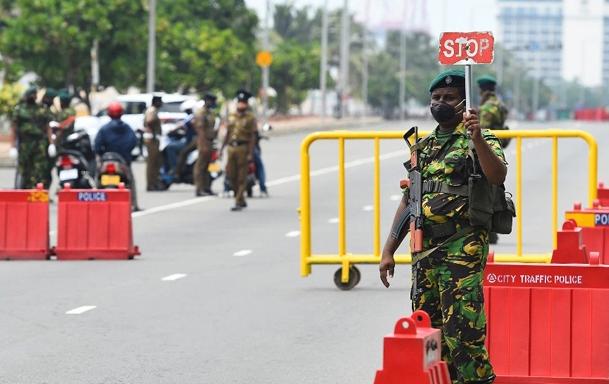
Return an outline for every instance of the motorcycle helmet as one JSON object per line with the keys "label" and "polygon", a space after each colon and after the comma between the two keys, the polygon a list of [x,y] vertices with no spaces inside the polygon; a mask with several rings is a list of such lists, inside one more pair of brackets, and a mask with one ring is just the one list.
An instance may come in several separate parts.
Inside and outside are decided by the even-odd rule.
{"label": "motorcycle helmet", "polygon": [[123,114],[123,109],[122,105],[118,102],[115,101],[110,103],[107,109],[107,115],[113,119],[119,119]]}

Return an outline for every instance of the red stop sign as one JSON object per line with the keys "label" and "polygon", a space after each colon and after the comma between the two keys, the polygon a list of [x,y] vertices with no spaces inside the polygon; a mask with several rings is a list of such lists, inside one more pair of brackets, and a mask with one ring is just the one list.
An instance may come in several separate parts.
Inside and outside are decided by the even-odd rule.
{"label": "red stop sign", "polygon": [[446,32],[441,34],[438,59],[440,63],[444,65],[467,64],[492,64],[494,56],[494,38],[491,32]]}

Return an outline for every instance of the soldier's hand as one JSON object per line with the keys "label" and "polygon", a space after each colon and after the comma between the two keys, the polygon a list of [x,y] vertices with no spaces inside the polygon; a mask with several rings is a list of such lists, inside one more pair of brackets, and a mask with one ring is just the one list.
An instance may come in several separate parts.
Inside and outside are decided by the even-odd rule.
{"label": "soldier's hand", "polygon": [[384,254],[381,259],[379,266],[380,278],[383,284],[388,289],[390,285],[388,278],[393,278],[394,274],[395,263],[394,259],[392,255],[386,255]]}
{"label": "soldier's hand", "polygon": [[17,159],[18,155],[18,151],[16,147],[11,147],[9,151],[9,157],[14,160]]}
{"label": "soldier's hand", "polygon": [[477,140],[482,139],[480,123],[479,124],[478,113],[473,109],[471,109],[464,114],[464,124],[472,140]]}
{"label": "soldier's hand", "polygon": [[54,144],[50,144],[47,149],[47,154],[48,152],[49,157],[54,158],[57,154],[56,146]]}

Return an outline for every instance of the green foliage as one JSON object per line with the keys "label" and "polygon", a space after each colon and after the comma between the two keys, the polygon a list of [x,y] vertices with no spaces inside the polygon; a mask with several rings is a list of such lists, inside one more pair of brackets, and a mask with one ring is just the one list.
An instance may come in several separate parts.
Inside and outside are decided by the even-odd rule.
{"label": "green foliage", "polygon": [[14,108],[18,102],[24,90],[22,86],[16,83],[4,83],[0,90],[0,116],[9,116]]}

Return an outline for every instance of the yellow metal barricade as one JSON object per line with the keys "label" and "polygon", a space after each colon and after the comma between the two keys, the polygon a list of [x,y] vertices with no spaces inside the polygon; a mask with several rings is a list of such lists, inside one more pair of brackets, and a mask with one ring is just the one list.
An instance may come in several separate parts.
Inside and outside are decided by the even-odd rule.
{"label": "yellow metal barricade", "polygon": [[[389,139],[402,140],[403,132],[399,131],[333,131],[329,132],[319,132],[308,135],[301,144],[301,203],[300,207],[301,233],[301,276],[308,276],[311,272],[311,266],[315,264],[336,264],[342,266],[335,276],[335,281],[340,288],[350,289],[359,282],[359,271],[352,265],[359,264],[379,264],[381,255],[380,190],[380,141]],[[370,254],[351,254],[347,252],[346,237],[345,167],[345,140],[374,140],[374,235],[373,249]],[[577,130],[504,130],[493,132],[499,138],[514,138],[516,147],[516,188],[515,192],[517,249],[515,254],[495,254],[495,261],[502,262],[549,263],[552,254],[523,254],[522,227],[522,139],[552,139],[552,230],[554,234],[554,247],[556,247],[556,230],[558,226],[558,139],[582,138],[588,145],[588,202],[590,206],[596,198],[598,150],[596,140],[588,132]],[[319,140],[334,140],[338,142],[338,177],[339,181],[338,254],[313,254],[311,248],[311,213],[310,160],[309,149],[312,143]],[[408,254],[394,256],[397,264],[410,263],[412,257]],[[427,135],[430,131],[422,131],[421,136]]]}

